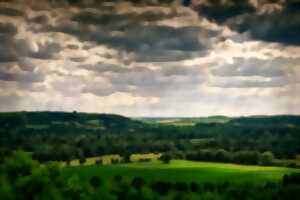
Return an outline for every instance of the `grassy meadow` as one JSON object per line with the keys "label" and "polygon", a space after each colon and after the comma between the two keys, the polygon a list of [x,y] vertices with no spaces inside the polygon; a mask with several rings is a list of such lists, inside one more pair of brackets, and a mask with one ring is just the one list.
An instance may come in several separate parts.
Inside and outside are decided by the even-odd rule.
{"label": "grassy meadow", "polygon": [[158,180],[175,182],[179,181],[190,182],[194,181],[200,184],[208,182],[215,183],[227,181],[234,182],[254,182],[258,184],[264,183],[267,181],[278,181],[282,179],[283,175],[300,171],[299,169],[286,168],[282,167],[272,167],[254,166],[231,164],[203,162],[196,162],[180,160],[172,160],[170,164],[165,164],[159,161],[146,162],[146,163],[137,162],[126,164],[105,165],[73,166],[63,168],[63,172],[64,176],[69,177],[76,174],[81,180],[87,180],[94,175],[100,176],[105,181],[110,181],[117,175],[121,175],[126,181],[126,179],[130,180],[135,177],[141,177],[148,181],[158,181]]}

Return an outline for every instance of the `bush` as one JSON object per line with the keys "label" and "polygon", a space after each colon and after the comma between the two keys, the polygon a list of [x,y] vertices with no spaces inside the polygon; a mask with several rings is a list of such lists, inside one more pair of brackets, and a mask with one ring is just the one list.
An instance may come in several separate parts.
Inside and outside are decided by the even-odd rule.
{"label": "bush", "polygon": [[189,188],[188,187],[186,183],[182,182],[176,182],[174,188],[175,186],[175,190],[182,192],[187,192]]}
{"label": "bush", "polygon": [[283,179],[283,183],[284,185],[295,184],[299,184],[300,186],[300,173],[295,173],[288,175],[284,175]]}
{"label": "bush", "polygon": [[133,179],[131,183],[131,184],[135,189],[139,191],[140,189],[141,191],[141,189],[145,184],[145,183],[144,179],[140,177],[137,177]]}
{"label": "bush", "polygon": [[161,195],[166,195],[168,193],[172,186],[172,184],[168,182],[162,181],[157,181],[153,183],[152,183],[151,187],[153,191],[155,191],[159,193]]}

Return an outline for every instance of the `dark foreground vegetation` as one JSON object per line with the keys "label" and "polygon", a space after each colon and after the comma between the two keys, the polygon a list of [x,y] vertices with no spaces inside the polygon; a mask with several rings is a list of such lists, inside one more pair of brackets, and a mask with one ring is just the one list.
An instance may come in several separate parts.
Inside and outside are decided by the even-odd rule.
{"label": "dark foreground vegetation", "polygon": [[[263,165],[286,165],[290,167],[297,167],[297,157],[300,151],[300,116],[263,116],[235,118],[228,118],[223,123],[218,120],[200,120],[193,126],[180,126],[164,125],[156,123],[146,123],[117,115],[105,114],[98,114],[51,112],[18,112],[14,113],[0,113],[0,150],[2,157],[12,150],[21,149],[32,154],[33,158],[42,162],[47,161],[67,161],[75,159],[83,160],[87,157],[115,154],[120,154],[125,162],[132,153],[163,153],[174,159],[185,159],[199,161],[231,162],[233,163]],[[275,162],[281,160],[285,162]]]}
{"label": "dark foreground vegetation", "polygon": [[156,200],[160,199],[187,200],[199,199],[210,200],[228,199],[233,200],[249,199],[256,200],[281,200],[285,199],[289,200],[296,199],[300,196],[300,174],[296,173],[284,176],[279,182],[271,182],[261,183],[253,182],[235,183],[226,181],[224,182],[205,182],[200,184],[195,181],[182,181],[178,182],[166,181],[147,181],[140,177],[134,177],[129,179],[125,179],[126,174],[116,175],[112,180],[107,180],[96,174],[93,175],[86,180],[81,179],[76,175],[69,176],[65,174],[63,169],[59,163],[49,162],[45,164],[41,164],[37,161],[32,160],[28,154],[21,151],[17,151],[2,159],[0,167],[0,199],[7,200],[27,200],[31,199],[50,200],[80,200],[100,199],[113,200]]}

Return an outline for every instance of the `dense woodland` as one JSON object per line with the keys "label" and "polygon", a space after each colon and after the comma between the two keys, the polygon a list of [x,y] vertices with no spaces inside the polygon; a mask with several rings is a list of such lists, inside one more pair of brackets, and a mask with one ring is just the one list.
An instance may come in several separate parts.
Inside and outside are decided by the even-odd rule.
{"label": "dense woodland", "polygon": [[[132,153],[162,153],[174,158],[201,161],[207,161],[228,162],[244,164],[275,165],[273,161],[278,159],[287,160],[295,160],[300,153],[300,116],[261,116],[234,118],[222,123],[212,121],[206,122],[200,122],[193,126],[180,126],[164,125],[156,123],[146,123],[117,115],[105,114],[97,114],[54,112],[18,112],[14,113],[0,113],[0,136],[1,158],[13,150],[20,149],[31,154],[32,158],[41,161],[67,161],[75,159],[112,154],[122,155],[124,163]],[[284,163],[292,167],[297,167],[297,163]]]}

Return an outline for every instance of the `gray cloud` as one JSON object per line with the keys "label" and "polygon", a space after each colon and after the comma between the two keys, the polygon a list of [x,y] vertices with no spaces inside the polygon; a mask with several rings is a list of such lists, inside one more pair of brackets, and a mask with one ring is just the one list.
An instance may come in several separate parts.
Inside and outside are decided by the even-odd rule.
{"label": "gray cloud", "polygon": [[286,66],[289,62],[289,60],[282,59],[264,60],[259,59],[255,58],[234,58],[234,63],[232,64],[226,64],[217,68],[217,69],[212,70],[212,74],[219,76],[246,76],[244,77],[251,76],[274,77],[280,77],[287,75],[287,66]]}
{"label": "gray cloud", "polygon": [[0,62],[17,62],[20,57],[29,57],[41,59],[52,59],[55,54],[62,50],[62,46],[56,42],[51,42],[37,43],[37,48],[35,51],[32,46],[32,41],[27,38],[17,38],[16,36],[18,32],[18,28],[14,24],[10,23],[0,23]]}
{"label": "gray cloud", "polygon": [[0,80],[5,81],[13,81],[21,83],[26,83],[43,82],[45,78],[45,77],[42,73],[34,72],[28,72],[24,71],[20,72],[12,72],[0,70]]}
{"label": "gray cloud", "polygon": [[212,84],[212,86],[216,87],[225,88],[271,88],[280,87],[288,85],[290,83],[288,79],[280,77],[281,78],[272,78],[269,80],[249,80],[233,79],[219,80]]}
{"label": "gray cloud", "polygon": [[13,94],[9,95],[0,95],[0,110],[3,111],[15,111],[17,107],[21,101],[22,100],[22,96],[16,94]]}
{"label": "gray cloud", "polygon": [[108,72],[120,74],[124,73],[137,72],[150,71],[146,69],[148,68],[139,67],[129,68],[128,67],[121,64],[114,64],[102,63],[100,62],[94,65],[83,65],[79,66],[79,68],[83,68],[89,70],[94,71],[98,73],[103,73]]}

